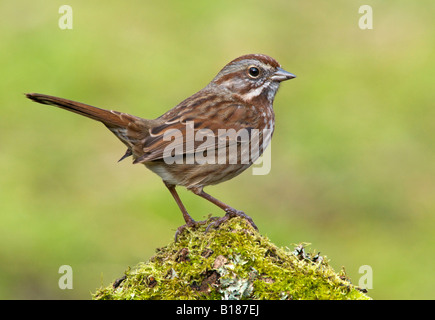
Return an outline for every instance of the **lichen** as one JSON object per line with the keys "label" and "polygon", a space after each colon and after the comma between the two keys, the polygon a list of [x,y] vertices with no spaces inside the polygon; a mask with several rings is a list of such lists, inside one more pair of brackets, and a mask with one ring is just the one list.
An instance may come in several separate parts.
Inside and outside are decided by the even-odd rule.
{"label": "lichen", "polygon": [[251,225],[241,218],[234,218],[222,225],[218,229],[205,232],[205,225],[194,230],[186,229],[176,241],[156,250],[156,254],[147,262],[138,264],[135,268],[128,268],[123,276],[108,287],[98,289],[92,298],[113,300],[124,299],[137,299],[141,300],[156,299],[164,300],[183,299],[187,300],[206,299],[282,299],[370,299],[363,290],[352,284],[343,270],[337,273],[330,266],[326,257],[307,252],[305,243],[298,245],[293,250],[277,247],[266,237],[259,234]]}

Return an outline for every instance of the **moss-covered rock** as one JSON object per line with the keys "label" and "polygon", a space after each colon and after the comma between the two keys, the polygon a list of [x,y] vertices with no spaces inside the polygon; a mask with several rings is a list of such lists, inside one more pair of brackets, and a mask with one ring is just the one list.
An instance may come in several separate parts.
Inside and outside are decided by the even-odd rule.
{"label": "moss-covered rock", "polygon": [[337,273],[330,267],[326,258],[317,254],[307,253],[303,245],[297,246],[293,251],[286,248],[279,248],[257,232],[244,219],[234,218],[214,230],[205,233],[205,226],[195,230],[187,229],[179,236],[177,241],[157,250],[157,254],[145,263],[141,263],[133,269],[128,269],[124,276],[105,288],[101,288],[94,294],[93,299],[296,299],[370,299],[361,289],[353,285],[343,272]]}

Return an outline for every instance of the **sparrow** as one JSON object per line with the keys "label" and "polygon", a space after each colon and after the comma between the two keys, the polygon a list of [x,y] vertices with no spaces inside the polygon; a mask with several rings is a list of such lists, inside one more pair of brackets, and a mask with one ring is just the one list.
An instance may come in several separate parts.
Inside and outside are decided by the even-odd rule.
{"label": "sparrow", "polygon": [[[37,93],[26,93],[27,98],[39,103],[58,107],[101,122],[126,146],[127,150],[119,161],[123,160],[131,156],[134,164],[143,164],[161,178],[181,210],[185,224],[177,228],[175,239],[186,229],[207,223],[204,221],[196,221],[189,215],[176,190],[176,186],[182,186],[224,210],[226,214],[220,218],[214,218],[207,228],[216,228],[224,222],[236,216],[240,216],[248,220],[254,228],[258,229],[251,217],[204,192],[204,187],[217,184],[232,179],[250,167],[262,153],[269,143],[274,131],[275,121],[273,102],[281,82],[295,78],[294,74],[285,71],[277,61],[269,56],[261,54],[249,54],[238,57],[227,64],[206,86],[171,109],[155,119],[147,119],[116,111],[103,109],[63,98]],[[255,146],[260,146],[256,152],[252,152]]]}

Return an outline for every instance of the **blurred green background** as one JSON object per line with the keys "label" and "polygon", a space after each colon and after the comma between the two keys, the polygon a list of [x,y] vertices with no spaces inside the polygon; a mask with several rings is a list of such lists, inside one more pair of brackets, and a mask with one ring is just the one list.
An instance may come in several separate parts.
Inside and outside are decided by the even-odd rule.
{"label": "blurred green background", "polygon": [[[132,166],[129,160],[117,163],[125,147],[101,124],[55,108],[36,104],[25,99],[22,93],[37,92],[59,96],[148,118],[155,118],[206,85],[227,62],[245,53],[264,53],[272,56],[298,78],[282,84],[274,105],[277,123],[272,146],[272,171],[267,176],[253,176],[250,170],[232,181],[206,189],[210,194],[251,215],[263,234],[282,247],[308,241],[312,248],[327,256],[336,270],[344,266],[354,283],[358,283],[360,265],[370,265],[373,271],[373,288],[368,294],[375,299],[434,299],[435,227],[435,42],[435,1],[234,1],[108,1],[101,3],[86,1],[22,1],[2,0],[0,4],[0,176],[0,299],[89,299],[91,291],[121,276],[127,267],[149,259],[156,249],[172,241],[176,228],[184,222],[178,208],[159,178],[141,166]],[[201,219],[208,214],[222,215],[221,210],[180,187],[180,195],[194,219]],[[58,27],[59,7],[67,3],[73,8],[73,30],[62,30]],[[373,7],[373,30],[360,30],[358,8],[366,3]],[[65,263],[73,268],[73,290],[60,290],[58,268]]]}

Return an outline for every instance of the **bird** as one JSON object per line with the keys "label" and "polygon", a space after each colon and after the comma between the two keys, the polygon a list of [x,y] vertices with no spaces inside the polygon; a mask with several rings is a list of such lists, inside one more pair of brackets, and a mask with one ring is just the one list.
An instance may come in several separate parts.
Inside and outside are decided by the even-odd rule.
{"label": "bird", "polygon": [[[79,102],[40,93],[26,93],[26,97],[36,102],[61,108],[100,122],[106,126],[128,148],[119,161],[131,156],[134,164],[142,164],[160,177],[174,199],[183,215],[185,224],[177,228],[175,239],[187,228],[194,228],[207,222],[194,220],[188,212],[176,191],[176,187],[180,186],[209,201],[225,211],[225,216],[212,219],[206,230],[217,228],[226,221],[237,216],[245,218],[254,228],[258,229],[251,217],[219,200],[204,191],[204,187],[221,183],[237,176],[251,166],[262,153],[269,143],[275,129],[275,117],[273,107],[274,98],[282,82],[297,77],[293,74],[284,70],[274,58],[264,54],[245,54],[227,63],[206,86],[157,118],[147,119],[116,111],[99,108]],[[255,146],[259,146],[257,152],[252,152]]]}

